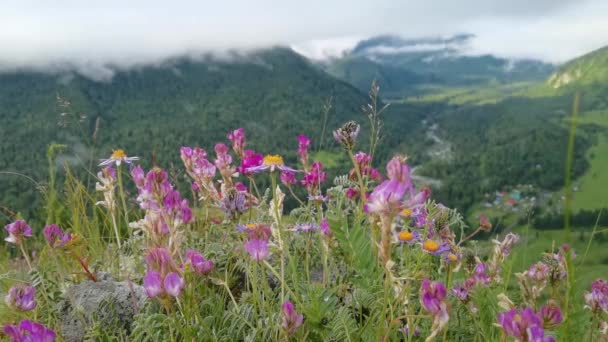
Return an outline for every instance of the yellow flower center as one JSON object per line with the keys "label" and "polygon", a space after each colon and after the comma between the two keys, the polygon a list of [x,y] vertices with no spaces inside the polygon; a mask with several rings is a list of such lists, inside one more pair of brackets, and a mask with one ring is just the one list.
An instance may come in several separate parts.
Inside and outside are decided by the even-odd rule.
{"label": "yellow flower center", "polygon": [[449,254],[448,257],[450,261],[454,261],[454,262],[458,260],[458,257],[454,254]]}
{"label": "yellow flower center", "polygon": [[256,226],[256,224],[246,224],[245,227],[250,230],[255,230]]}
{"label": "yellow flower center", "polygon": [[263,161],[264,165],[275,166],[280,166],[284,165],[284,163],[283,158],[279,155],[268,155],[264,157]]}
{"label": "yellow flower center", "polygon": [[432,240],[426,240],[423,244],[423,248],[426,250],[430,252],[434,252],[438,250],[439,248],[439,244],[436,242]]}
{"label": "yellow flower center", "polygon": [[122,159],[127,157],[126,153],[121,149],[116,149],[118,150],[113,150],[113,152],[111,156],[111,159],[117,160]]}
{"label": "yellow flower center", "polygon": [[410,241],[414,238],[414,234],[408,231],[404,231],[406,230],[402,231],[398,234],[399,241]]}
{"label": "yellow flower center", "polygon": [[401,215],[405,217],[410,217],[412,215],[413,211],[410,209],[406,209],[408,208],[401,210]]}

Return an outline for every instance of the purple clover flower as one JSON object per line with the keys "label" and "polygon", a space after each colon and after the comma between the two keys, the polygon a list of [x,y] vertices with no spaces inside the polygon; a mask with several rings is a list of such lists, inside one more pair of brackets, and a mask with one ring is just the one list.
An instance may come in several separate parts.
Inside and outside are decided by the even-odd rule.
{"label": "purple clover flower", "polygon": [[186,260],[191,266],[194,272],[201,275],[206,275],[210,273],[213,269],[214,265],[213,261],[205,259],[203,255],[196,251],[192,250],[188,250],[186,253]]}
{"label": "purple clover flower", "polygon": [[293,304],[288,300],[283,303],[281,308],[282,314],[282,327],[289,336],[293,335],[298,328],[298,327],[302,325],[303,321],[303,315],[297,313]]}
{"label": "purple clover flower", "polygon": [[6,304],[10,307],[16,308],[21,311],[28,311],[32,310],[36,307],[35,296],[35,291],[34,287],[27,285],[29,286],[14,286],[10,288],[8,293],[5,299]]}
{"label": "purple clover flower", "polygon": [[5,226],[5,229],[9,235],[4,241],[18,245],[22,243],[23,238],[27,237],[31,237],[33,232],[31,227],[27,224],[25,220],[19,219],[12,223]]}
{"label": "purple clover flower", "polygon": [[55,341],[56,335],[54,331],[41,324],[27,320],[23,320],[17,325],[5,325],[3,329],[5,334],[9,336],[11,342],[51,342]]}
{"label": "purple clover flower", "polygon": [[53,248],[63,247],[70,241],[71,237],[71,233],[64,233],[59,226],[55,224],[51,224],[46,226],[43,231],[44,236],[49,245]]}
{"label": "purple clover flower", "polygon": [[233,150],[239,156],[243,156],[243,150],[246,143],[246,139],[245,135],[244,130],[243,128],[238,128],[228,133],[227,138],[227,139],[231,141]]}
{"label": "purple clover flower", "polygon": [[597,279],[592,283],[590,292],[586,292],[584,296],[587,308],[591,309],[592,312],[608,312],[608,283],[603,279]]}
{"label": "purple clover flower", "polygon": [[269,254],[268,245],[268,241],[264,239],[254,238],[245,242],[244,247],[249,254],[253,260],[259,261],[263,260],[267,258]]}

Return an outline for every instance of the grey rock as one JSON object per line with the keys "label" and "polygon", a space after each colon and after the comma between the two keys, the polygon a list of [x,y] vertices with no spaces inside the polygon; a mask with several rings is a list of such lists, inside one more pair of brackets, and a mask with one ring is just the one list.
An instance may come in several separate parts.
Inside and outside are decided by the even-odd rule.
{"label": "grey rock", "polygon": [[135,315],[143,307],[146,297],[144,288],[128,281],[114,282],[108,273],[99,273],[97,282],[87,280],[72,286],[67,290],[65,298],[59,305],[62,324],[61,333],[66,342],[78,342],[84,340],[89,329],[94,324],[99,324],[105,329],[123,329],[128,334]]}

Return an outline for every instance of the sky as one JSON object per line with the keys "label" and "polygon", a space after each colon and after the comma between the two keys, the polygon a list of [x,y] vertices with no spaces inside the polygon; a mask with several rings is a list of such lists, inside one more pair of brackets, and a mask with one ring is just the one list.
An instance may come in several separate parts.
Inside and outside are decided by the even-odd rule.
{"label": "sky", "polygon": [[110,78],[113,70],[158,63],[175,56],[210,53],[221,57],[228,50],[246,51],[278,45],[286,45],[311,58],[320,59],[339,55],[351,48],[360,40],[379,34],[396,34],[407,38],[445,36],[461,33],[473,33],[476,37],[463,54],[490,54],[511,58],[535,58],[554,63],[560,63],[608,44],[608,0],[329,0],[283,1],[254,0],[219,1],[191,0],[187,1],[123,0],[86,1],[78,0],[26,0],[14,1],[0,0],[0,70],[26,69],[45,70],[75,68],[82,72]]}

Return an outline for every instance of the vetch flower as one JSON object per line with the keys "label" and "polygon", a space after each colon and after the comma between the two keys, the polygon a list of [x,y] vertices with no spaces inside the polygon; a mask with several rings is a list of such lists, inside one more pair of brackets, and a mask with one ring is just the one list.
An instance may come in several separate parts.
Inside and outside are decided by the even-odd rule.
{"label": "vetch flower", "polygon": [[113,150],[113,152],[110,157],[111,158],[105,159],[101,159],[101,163],[97,166],[108,166],[112,164],[115,164],[116,166],[120,166],[123,162],[130,165],[134,161],[139,160],[139,157],[128,157],[126,153],[121,149],[116,149],[118,150]]}
{"label": "vetch flower", "polygon": [[268,247],[268,242],[267,240],[255,238],[256,239],[251,239],[245,242],[244,247],[249,254],[253,260],[259,261],[263,260],[267,258],[269,254]]}
{"label": "vetch flower", "polygon": [[597,313],[602,311],[604,312],[608,312],[608,283],[603,279],[596,279],[592,284],[590,292],[586,292],[584,296],[586,304],[586,308],[589,308],[592,312]]}
{"label": "vetch flower", "polygon": [[34,287],[27,285],[29,286],[14,286],[10,288],[8,293],[5,299],[5,303],[10,307],[15,308],[21,311],[28,311],[32,310],[36,307],[35,296],[35,291]]}
{"label": "vetch flower", "polygon": [[188,250],[186,253],[186,262],[190,264],[194,272],[198,274],[205,275],[209,274],[213,270],[214,266],[213,261],[205,259],[203,255],[196,251],[192,250]]}
{"label": "vetch flower", "polygon": [[281,308],[282,314],[282,327],[288,336],[293,335],[298,328],[303,322],[303,315],[297,313],[293,304],[288,300],[283,303]]}
{"label": "vetch flower", "polygon": [[54,331],[41,324],[27,320],[23,320],[17,325],[5,325],[3,329],[5,334],[9,337],[11,342],[51,342],[55,341],[56,335]]}
{"label": "vetch flower", "polygon": [[498,314],[498,323],[506,334],[513,337],[518,341],[544,341],[552,341],[549,339],[545,339],[543,326],[543,322],[540,316],[536,314],[532,308],[524,308],[520,310],[514,309]]}
{"label": "vetch flower", "polygon": [[560,308],[552,301],[551,301],[545,305],[541,307],[539,313],[543,321],[543,328],[553,328],[560,324],[564,320]]}
{"label": "vetch flower", "polygon": [[259,154],[252,150],[245,150],[241,162],[241,166],[237,170],[244,175],[249,175],[252,173],[248,170],[251,168],[260,166],[263,162],[263,155]]}
{"label": "vetch flower", "polygon": [[305,170],[306,168],[307,170],[308,162],[308,150],[311,144],[311,141],[307,136],[303,135],[299,135],[298,138],[299,145],[297,151],[300,157],[300,161]]}
{"label": "vetch flower", "polygon": [[9,235],[5,240],[7,242],[19,245],[25,237],[31,237],[33,232],[31,227],[27,224],[25,220],[19,219],[10,224],[6,225],[5,228]]}
{"label": "vetch flower", "polygon": [[463,286],[463,284],[458,284],[451,290],[451,294],[463,302],[468,302],[469,298],[469,291],[466,286]]}
{"label": "vetch flower", "polygon": [[310,171],[305,174],[304,178],[301,182],[303,186],[305,186],[307,190],[310,195],[318,194],[320,184],[325,181],[327,176],[326,172],[323,172],[322,169],[323,167],[321,162],[314,162],[311,167]]}
{"label": "vetch flower", "polygon": [[143,279],[143,285],[145,290],[148,297],[152,298],[156,297],[160,295],[164,292],[162,285],[162,278],[161,274],[153,270],[149,270],[145,275]]}
{"label": "vetch flower", "polygon": [[391,216],[399,212],[403,204],[402,201],[406,191],[405,185],[395,180],[386,180],[375,188],[370,195],[365,207],[366,212],[371,213],[375,213],[387,216]]}
{"label": "vetch flower", "polygon": [[165,291],[167,294],[173,297],[177,297],[180,295],[181,291],[185,285],[184,279],[178,274],[173,271],[165,276],[163,283]]}
{"label": "vetch flower", "polygon": [[44,236],[48,243],[52,248],[62,247],[66,245],[70,241],[71,237],[71,233],[64,233],[59,226],[55,224],[51,224],[46,226],[43,231]]}
{"label": "vetch flower", "polygon": [[289,186],[293,185],[297,183],[297,181],[295,177],[295,173],[290,171],[283,171],[285,172],[281,172],[280,179],[283,184],[287,186]]}
{"label": "vetch flower", "polygon": [[329,224],[326,218],[323,218],[319,227],[321,232],[323,236],[327,237],[331,237],[333,234],[333,233]]}
{"label": "vetch flower", "polygon": [[240,157],[244,156],[243,155],[243,150],[246,143],[245,133],[243,128],[238,128],[233,131],[229,132],[228,136],[227,134],[227,139],[231,141],[233,150]]}
{"label": "vetch flower", "polygon": [[283,158],[279,155],[268,155],[263,158],[263,163],[258,166],[248,168],[247,171],[253,173],[258,173],[267,170],[273,172],[277,170],[285,172],[285,171],[294,172],[294,173],[298,171],[294,169],[289,167],[284,164]]}
{"label": "vetch flower", "polygon": [[448,305],[447,301],[445,299],[447,294],[445,287],[442,283],[431,281],[426,279],[422,281],[420,292],[420,302],[423,308],[431,314],[433,318],[433,323],[431,329],[431,333],[427,339],[428,340],[432,340],[445,326],[449,320]]}

